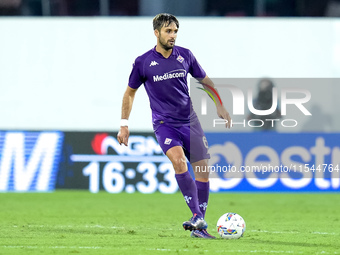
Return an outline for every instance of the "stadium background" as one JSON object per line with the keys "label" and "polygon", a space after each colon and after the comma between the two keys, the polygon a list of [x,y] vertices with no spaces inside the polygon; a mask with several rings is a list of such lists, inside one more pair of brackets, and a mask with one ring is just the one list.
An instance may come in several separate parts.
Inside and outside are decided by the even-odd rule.
{"label": "stadium background", "polygon": [[[293,254],[339,254],[339,205],[340,175],[338,169],[340,162],[340,110],[338,106],[340,66],[340,25],[339,0],[172,0],[0,0],[0,254],[62,254],[71,253],[94,254],[188,254],[213,254],[217,253],[260,254],[286,253]],[[214,242],[203,242],[189,238],[189,234],[181,229],[181,224],[190,214],[178,190],[171,164],[162,153],[153,135],[148,98],[143,87],[138,90],[130,118],[130,147],[120,146],[115,138],[119,129],[121,102],[134,59],[155,45],[151,19],[158,12],[169,12],[179,16],[180,26],[177,44],[191,49],[210,77],[231,81],[246,94],[247,88],[257,93],[259,80],[264,77],[272,79],[279,92],[279,102],[283,89],[298,88],[311,92],[311,100],[303,105],[313,114],[307,117],[294,106],[288,107],[286,119],[295,119],[299,124],[293,129],[278,125],[276,131],[266,132],[237,124],[230,130],[205,127],[212,157],[210,163],[216,166],[229,164],[239,167],[266,164],[316,168],[320,165],[321,170],[309,169],[296,175],[284,172],[255,176],[251,172],[238,175],[213,175],[207,220],[210,233],[217,235],[213,228],[219,216],[229,211],[237,212],[245,218],[247,224],[246,237],[233,242],[218,239]],[[221,89],[226,107],[230,112],[234,111],[232,96]],[[190,91],[196,99],[203,96],[191,80]],[[239,122],[250,112],[245,102],[245,116],[233,116]],[[211,99],[207,104],[209,113],[214,113]],[[202,118],[199,107],[196,112]]]}
{"label": "stadium background", "polygon": [[[328,170],[330,164],[337,166],[340,160],[339,151],[340,111],[337,105],[337,97],[340,93],[337,78],[340,74],[340,21],[336,18],[312,18],[312,9],[317,7],[297,1],[294,8],[287,2],[281,10],[273,13],[273,6],[280,6],[278,1],[254,1],[250,4],[227,5],[217,1],[198,1],[194,8],[185,8],[190,1],[177,2],[151,1],[133,1],[128,5],[112,1],[74,1],[43,1],[40,5],[35,1],[17,1],[17,6],[2,0],[3,14],[27,15],[20,17],[1,17],[0,30],[4,36],[1,42],[1,75],[0,140],[1,162],[0,175],[0,191],[51,190],[58,188],[80,188],[95,191],[102,189],[110,192],[135,191],[150,193],[158,191],[171,193],[177,191],[169,163],[156,146],[151,124],[151,115],[147,96],[143,87],[138,91],[130,118],[131,142],[128,149],[119,148],[115,139],[119,126],[121,101],[134,58],[151,48],[155,41],[151,25],[151,15],[163,10],[186,16],[180,17],[180,31],[177,44],[191,49],[210,77],[246,79],[253,78],[251,87],[256,94],[258,78],[271,77],[278,88],[294,87],[311,91],[311,98],[306,106],[314,116],[302,116],[298,109],[291,109],[289,118],[297,119],[298,125],[294,128],[285,128],[280,125],[274,133],[258,133],[248,126],[236,125],[228,132],[205,128],[210,146],[221,148],[213,153],[220,158],[214,162],[236,162],[234,156],[228,156],[227,142],[237,148],[241,155],[239,160],[241,165],[247,163],[247,156],[251,151],[258,153],[255,159],[282,164],[283,152],[297,146],[308,152],[307,158],[291,153],[289,162],[319,166],[324,164]],[[335,171],[298,185],[297,177],[288,178],[294,184],[286,185],[287,176],[268,175],[267,181],[244,175],[248,181],[228,182],[212,185],[212,191],[234,190],[253,191],[262,190],[339,191],[339,174]],[[330,5],[334,2],[330,1],[321,15],[329,15]],[[217,4],[226,11],[221,14],[213,11]],[[265,147],[274,151],[273,157],[261,149]],[[225,100],[227,109],[232,110],[232,100]],[[95,15],[91,17],[73,17],[64,15]],[[125,14],[140,14],[140,16],[121,16]],[[290,17],[293,15],[310,15],[307,17]],[[32,17],[40,14],[52,17]],[[284,79],[292,79],[294,83],[287,83]],[[312,177],[305,174],[300,180]],[[314,146],[318,152],[311,152]]]}

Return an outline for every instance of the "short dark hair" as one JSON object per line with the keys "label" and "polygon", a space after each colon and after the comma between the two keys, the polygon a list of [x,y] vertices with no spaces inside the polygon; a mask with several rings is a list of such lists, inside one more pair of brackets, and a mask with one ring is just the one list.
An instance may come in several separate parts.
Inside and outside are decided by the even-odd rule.
{"label": "short dark hair", "polygon": [[157,15],[156,15],[153,20],[153,27],[155,31],[156,29],[160,31],[163,26],[167,27],[168,26],[173,22],[176,24],[177,28],[179,28],[179,23],[177,19],[174,15],[166,13],[161,13]]}

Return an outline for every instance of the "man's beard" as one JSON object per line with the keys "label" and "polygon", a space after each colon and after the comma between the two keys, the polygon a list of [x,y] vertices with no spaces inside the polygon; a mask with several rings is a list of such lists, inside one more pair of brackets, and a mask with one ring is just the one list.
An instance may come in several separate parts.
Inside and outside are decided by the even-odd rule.
{"label": "man's beard", "polygon": [[160,44],[163,49],[167,51],[173,48],[174,45],[170,46],[166,43],[165,44],[161,38],[160,36],[159,40]]}

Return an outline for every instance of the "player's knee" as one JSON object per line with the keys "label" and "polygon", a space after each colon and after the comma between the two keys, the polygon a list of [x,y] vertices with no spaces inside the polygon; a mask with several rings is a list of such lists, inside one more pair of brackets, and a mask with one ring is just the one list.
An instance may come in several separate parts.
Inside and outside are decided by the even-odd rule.
{"label": "player's knee", "polygon": [[185,158],[179,157],[181,158],[178,158],[174,159],[172,163],[173,163],[173,166],[176,174],[180,174],[186,172],[187,170],[187,164]]}
{"label": "player's knee", "polygon": [[198,180],[199,178],[200,180],[200,181],[204,182],[208,182],[209,180],[209,172],[204,172],[204,171],[202,172],[198,171],[194,171],[195,178]]}
{"label": "player's knee", "polygon": [[209,182],[209,178],[199,178],[195,176],[195,180],[201,182]]}

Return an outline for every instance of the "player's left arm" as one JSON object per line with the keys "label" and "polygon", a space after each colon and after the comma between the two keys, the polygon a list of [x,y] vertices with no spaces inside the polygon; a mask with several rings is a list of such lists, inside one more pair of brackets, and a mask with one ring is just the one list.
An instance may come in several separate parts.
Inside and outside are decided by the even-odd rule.
{"label": "player's left arm", "polygon": [[231,118],[229,113],[225,108],[222,101],[218,91],[215,87],[215,86],[212,80],[207,76],[204,77],[206,78],[200,79],[199,80],[199,81],[203,86],[205,90],[209,91],[210,94],[213,95],[215,100],[214,100],[216,104],[217,113],[219,117],[227,121],[226,126],[228,128],[232,127],[231,126]]}

